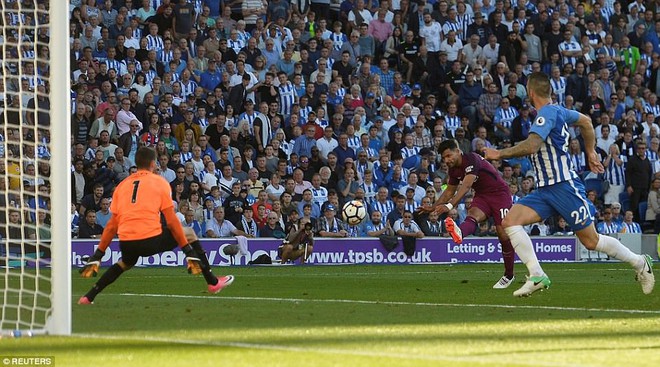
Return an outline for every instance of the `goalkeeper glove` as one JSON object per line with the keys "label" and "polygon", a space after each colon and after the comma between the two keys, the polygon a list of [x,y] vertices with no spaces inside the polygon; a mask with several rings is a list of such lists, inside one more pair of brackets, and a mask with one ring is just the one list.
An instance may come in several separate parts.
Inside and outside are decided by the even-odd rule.
{"label": "goalkeeper glove", "polygon": [[188,273],[193,275],[197,275],[202,273],[202,269],[200,263],[200,259],[195,251],[190,244],[188,244],[182,248],[182,250],[186,256],[187,264],[187,269]]}
{"label": "goalkeeper glove", "polygon": [[105,252],[97,249],[92,257],[90,257],[83,267],[79,271],[79,272],[83,278],[88,278],[97,276],[101,260]]}

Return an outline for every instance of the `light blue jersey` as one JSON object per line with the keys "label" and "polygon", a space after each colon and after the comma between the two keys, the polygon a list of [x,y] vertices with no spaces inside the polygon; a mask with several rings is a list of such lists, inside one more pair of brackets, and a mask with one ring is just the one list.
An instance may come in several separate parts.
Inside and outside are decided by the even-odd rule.
{"label": "light blue jersey", "polygon": [[570,137],[569,130],[569,126],[577,122],[579,116],[578,112],[566,109],[557,105],[545,105],[540,110],[530,129],[530,133],[534,133],[540,136],[544,141],[539,151],[531,156],[532,164],[536,174],[538,182],[538,187],[542,187],[578,178],[571,161],[568,151]]}
{"label": "light blue jersey", "polygon": [[539,135],[544,141],[539,151],[531,156],[533,166],[537,176],[538,184],[538,189],[523,198],[517,203],[531,208],[543,219],[559,214],[565,219],[574,231],[580,230],[589,226],[594,222],[595,207],[586,199],[585,188],[574,169],[572,165],[568,151],[570,137],[568,127],[578,121],[579,113],[564,108],[556,105],[546,105],[541,108],[529,132]]}

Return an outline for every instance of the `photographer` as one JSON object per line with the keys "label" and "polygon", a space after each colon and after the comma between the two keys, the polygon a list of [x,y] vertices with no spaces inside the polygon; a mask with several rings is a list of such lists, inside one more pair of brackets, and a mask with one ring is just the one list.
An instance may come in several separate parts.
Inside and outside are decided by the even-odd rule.
{"label": "photographer", "polygon": [[290,260],[294,261],[300,257],[300,263],[303,265],[313,251],[314,240],[313,235],[313,226],[308,219],[302,218],[297,225],[292,225],[289,233],[284,241],[282,246],[281,263],[285,263]]}

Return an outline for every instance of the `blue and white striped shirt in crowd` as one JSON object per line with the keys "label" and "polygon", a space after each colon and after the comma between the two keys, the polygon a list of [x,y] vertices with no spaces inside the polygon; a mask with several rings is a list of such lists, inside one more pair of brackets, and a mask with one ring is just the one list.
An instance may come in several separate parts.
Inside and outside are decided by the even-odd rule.
{"label": "blue and white striped shirt in crowd", "polygon": [[248,114],[245,112],[239,115],[239,117],[236,123],[240,123],[240,121],[244,119],[247,120],[250,127],[250,132],[253,132],[254,122],[257,116],[258,116],[256,112],[251,113],[253,114]]}
{"label": "blue and white striped shirt in crowd", "polygon": [[584,152],[580,152],[579,154],[570,154],[569,156],[573,169],[579,174],[580,174],[585,171],[586,167],[586,161]]}
{"label": "blue and white striped shirt in crowd", "polygon": [[209,123],[207,118],[198,118],[196,122],[201,128],[203,133],[206,129],[208,127]]}
{"label": "blue and white striped shirt in crowd", "polygon": [[[246,31],[243,31],[237,30],[238,34],[238,39],[243,42],[244,47],[247,46],[249,39],[252,37],[251,34]],[[281,33],[279,31],[278,29],[278,33]],[[281,35],[282,34],[278,35],[281,36]]]}
{"label": "blue and white striped shirt in crowd", "polygon": [[600,12],[601,12],[602,17],[609,23],[610,17],[614,14],[613,9],[612,9],[608,7],[602,7]]}
{"label": "blue and white striped shirt in crowd", "polygon": [[163,4],[164,0],[151,0],[151,4],[153,9],[156,10]]}
{"label": "blue and white striped shirt in crowd", "polygon": [[143,72],[145,76],[145,78],[146,84],[151,85],[152,85],[153,81],[157,76],[157,74],[155,70],[151,69],[150,70],[144,71]]}
{"label": "blue and white striped shirt in crowd", "polygon": [[[331,72],[333,64],[335,63],[334,59],[328,57],[326,60],[326,64],[327,70]],[[317,70],[318,68],[319,60],[316,61],[317,66]]]}
{"label": "blue and white striped shirt in crowd", "polygon": [[610,58],[616,56],[617,53],[615,49],[611,46],[602,45],[604,46],[599,49],[600,50],[604,50],[606,53]]}
{"label": "blue and white striped shirt in crowd", "polygon": [[[198,178],[200,182],[203,182],[204,178],[207,174],[210,174],[206,168],[199,173]],[[221,170],[216,168],[214,172],[212,174],[218,179],[223,178]]]}
{"label": "blue and white striped shirt in crowd", "polygon": [[[560,55],[562,51],[571,51],[569,52],[577,51],[581,50],[581,47],[577,42],[573,41],[567,42],[565,41],[559,44],[559,47]],[[577,57],[571,56],[563,56],[562,54],[562,65],[569,63],[575,67],[577,61]]]}
{"label": "blue and white striped shirt in crowd", "polygon": [[412,116],[408,116],[407,118],[406,116],[406,123],[405,121],[406,126],[412,129],[413,129],[415,124],[416,124],[416,118]]}
{"label": "blue and white striped shirt in crowd", "polygon": [[111,60],[112,59],[107,59],[103,62],[107,65],[107,70],[114,69],[118,74],[119,76],[122,72],[122,66],[123,66],[121,62],[115,59]]}
{"label": "blue and white striped shirt in crowd", "polygon": [[176,73],[170,73],[172,77],[172,79],[171,86],[174,82],[178,82],[182,79],[181,78],[180,74]]}
{"label": "blue and white striped shirt in crowd", "polygon": [[367,155],[367,159],[374,157],[378,158],[378,152],[374,149],[370,147],[367,147],[365,148],[361,146],[360,147],[356,149],[356,154],[358,154],[362,151],[365,151]]}
{"label": "blue and white striped shirt in crowd", "polygon": [[150,34],[146,36],[147,40],[147,49],[151,51],[152,50],[156,50],[157,52],[163,49],[164,47],[163,39],[159,36],[158,35],[154,36]]}
{"label": "blue and white striped shirt in crowd", "polygon": [[132,30],[132,36],[131,38],[139,40],[141,39],[143,34],[142,30],[138,27],[136,27],[136,28]]}
{"label": "blue and white striped shirt in crowd", "polygon": [[519,23],[520,27],[520,31],[521,35],[524,34],[525,30],[526,24],[528,21],[527,17],[522,19],[518,18],[514,21],[516,21]]}
{"label": "blue and white striped shirt in crowd", "polygon": [[245,45],[242,39],[238,38],[240,39],[235,40],[229,39],[227,40],[229,48],[233,49],[237,54],[238,54],[243,47],[245,47]]}
{"label": "blue and white striped shirt in crowd", "polygon": [[517,110],[513,107],[504,108],[498,107],[495,112],[494,121],[495,124],[500,124],[507,129],[511,129],[513,120],[519,115]]}
{"label": "blue and white striped shirt in crowd", "polygon": [[310,189],[312,192],[312,199],[313,203],[317,205],[319,209],[320,210],[325,202],[328,200],[328,189],[322,186],[317,189],[313,187]]}
{"label": "blue and white striped shirt in crowd", "polygon": [[375,211],[379,211],[382,215],[383,218],[386,218],[389,213],[395,209],[395,205],[393,201],[387,198],[386,202],[374,201],[370,206],[370,213],[373,213]]}
{"label": "blue and white striped shirt in crowd", "polygon": [[460,117],[458,115],[452,116],[446,115],[445,117],[444,115],[445,121],[445,130],[446,128],[445,135],[447,132],[451,132],[452,136],[455,136],[455,132],[461,125]]}
{"label": "blue and white striped shirt in crowd", "polygon": [[660,117],[660,105],[658,104],[652,106],[649,104],[648,103],[645,107],[645,112],[648,113],[652,113],[655,117],[656,118]]}
{"label": "blue and white striped shirt in crowd", "polygon": [[613,221],[609,223],[602,221],[603,222],[599,222],[596,226],[597,232],[601,234],[610,234],[617,233],[619,232],[621,228],[619,224]]}
{"label": "blue and white striped shirt in crowd", "polygon": [[461,32],[460,33],[461,25],[458,21],[451,22],[448,18],[445,23],[442,27],[443,35],[446,37],[449,32],[452,31],[456,32],[457,35],[460,36]]}
{"label": "blue and white striped shirt in crowd", "polygon": [[353,149],[354,152],[358,151],[357,150],[361,145],[360,137],[356,135],[352,135],[354,136],[348,136],[348,144],[347,142],[348,147]]}
{"label": "blue and white striped shirt in crowd", "polygon": [[128,70],[128,65],[132,63],[135,67],[135,71],[139,73],[142,69],[141,63],[135,59],[126,58],[121,62],[123,67],[123,70]]}
{"label": "blue and white striped shirt in crowd", "polygon": [[557,102],[562,105],[565,101],[566,86],[566,82],[565,78],[560,76],[558,81],[552,77],[551,82],[552,90],[557,96]]}
{"label": "blue and white striped shirt in crowd", "polygon": [[184,97],[190,95],[194,94],[195,89],[198,87],[197,83],[192,80],[188,80],[188,82],[186,82],[180,81],[181,89],[181,93]]}
{"label": "blue and white striped shirt in crowd", "polygon": [[644,60],[647,66],[644,77],[647,79],[650,78],[653,62],[652,56],[645,53],[640,54],[640,60]]}
{"label": "blue and white striped shirt in crowd", "polygon": [[333,48],[336,50],[341,50],[342,46],[344,42],[348,42],[348,37],[343,33],[337,34],[333,32],[330,37],[330,38],[333,42]]}
{"label": "blue and white striped shirt in crowd", "polygon": [[307,122],[308,120],[309,114],[312,110],[311,106],[308,105],[304,107],[300,107],[299,112],[300,120],[303,124]]}
{"label": "blue and white striped shirt in crowd", "polygon": [[22,50],[22,58],[25,59],[34,59],[35,57],[35,51],[32,49],[28,49],[26,50]]}
{"label": "blue and white striped shirt in crowd", "polygon": [[288,159],[291,153],[293,148],[293,144],[285,141],[281,141],[283,142],[280,142],[280,147],[286,154]]}
{"label": "blue and white striped shirt in crowd", "polygon": [[624,222],[620,224],[624,229],[624,233],[642,233],[642,229],[639,223],[634,222],[628,223]]}
{"label": "blue and white striped shirt in crowd", "polygon": [[[401,149],[401,153],[402,157],[404,160],[410,157],[412,157],[419,154],[421,148],[417,146],[412,146],[414,147],[404,147]],[[408,176],[403,176],[406,177]]]}
{"label": "blue and white striped shirt in crowd", "polygon": [[[366,225],[366,232],[373,232],[382,231],[385,227],[385,223],[384,221],[380,221],[382,222],[376,225],[370,222]],[[387,216],[383,215],[383,219]]]}
{"label": "blue and white striped shirt in crowd", "polygon": [[338,97],[341,97],[343,101],[343,99],[346,94],[346,89],[343,88],[343,87],[339,87],[341,88],[338,88],[337,93],[336,93]]}
{"label": "blue and white striped shirt in crowd", "polygon": [[659,158],[658,154],[659,153],[651,150],[652,149],[647,149],[646,153],[646,157],[648,158],[650,162],[652,167],[653,167],[655,163],[658,159]]}
{"label": "blue and white striped shirt in crowd", "polygon": [[467,30],[468,26],[474,22],[474,19],[472,15],[466,13],[461,15],[457,15],[457,22],[459,23],[461,31],[458,31],[457,35],[463,42],[465,45],[465,42],[468,38]]}
{"label": "blue and white striped shirt in crowd", "polygon": [[413,212],[414,214],[415,210],[421,205],[418,202],[413,200],[412,204],[406,201],[405,206],[405,210],[408,211]]}
{"label": "blue and white striped shirt in crowd", "polygon": [[181,152],[180,155],[180,162],[181,164],[185,164],[187,162],[192,159],[192,152]]}
{"label": "blue and white striped shirt in crowd", "polygon": [[35,89],[38,85],[45,85],[45,81],[41,78],[34,76],[28,76],[24,78],[28,81],[29,86],[31,89]]}
{"label": "blue and white striped shirt in crowd", "polygon": [[373,202],[375,202],[378,189],[378,186],[373,182],[369,183],[363,182],[358,186],[363,189],[365,194],[364,199],[365,203],[369,206],[371,206]]}
{"label": "blue and white striped shirt in crowd", "polygon": [[168,51],[162,50],[158,52],[158,58],[157,56],[158,61],[159,61],[164,64],[169,65],[169,63],[173,58],[173,51],[171,50]]}
{"label": "blue and white striped shirt in crowd", "polygon": [[291,110],[293,105],[296,101],[296,94],[294,86],[289,82],[287,80],[286,84],[278,86],[280,97],[280,101],[279,112],[284,116],[288,116],[291,114]]}

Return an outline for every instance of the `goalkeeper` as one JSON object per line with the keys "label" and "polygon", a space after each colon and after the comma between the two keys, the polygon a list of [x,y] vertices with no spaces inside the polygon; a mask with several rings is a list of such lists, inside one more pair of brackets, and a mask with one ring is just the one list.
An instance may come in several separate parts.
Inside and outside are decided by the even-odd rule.
{"label": "goalkeeper", "polygon": [[[178,245],[183,251],[187,258],[189,272],[193,274],[202,273],[208,285],[209,293],[216,293],[233,282],[234,277],[230,275],[219,278],[212,273],[207,257],[192,229],[183,227],[176,216],[172,202],[170,185],[160,176],[153,173],[156,167],[156,151],[150,148],[142,147],[136,152],[135,161],[138,171],[125,179],[115,189],[110,209],[112,214],[103,233],[97,250],[80,272],[83,277],[96,276],[101,259],[114,236],[118,234],[122,258],[110,267],[84,296],[79,299],[78,304],[91,304],[99,293],[118,278],[123,273],[135,265],[139,257],[152,255],[173,249]],[[163,227],[161,221],[162,213],[168,226]]]}

